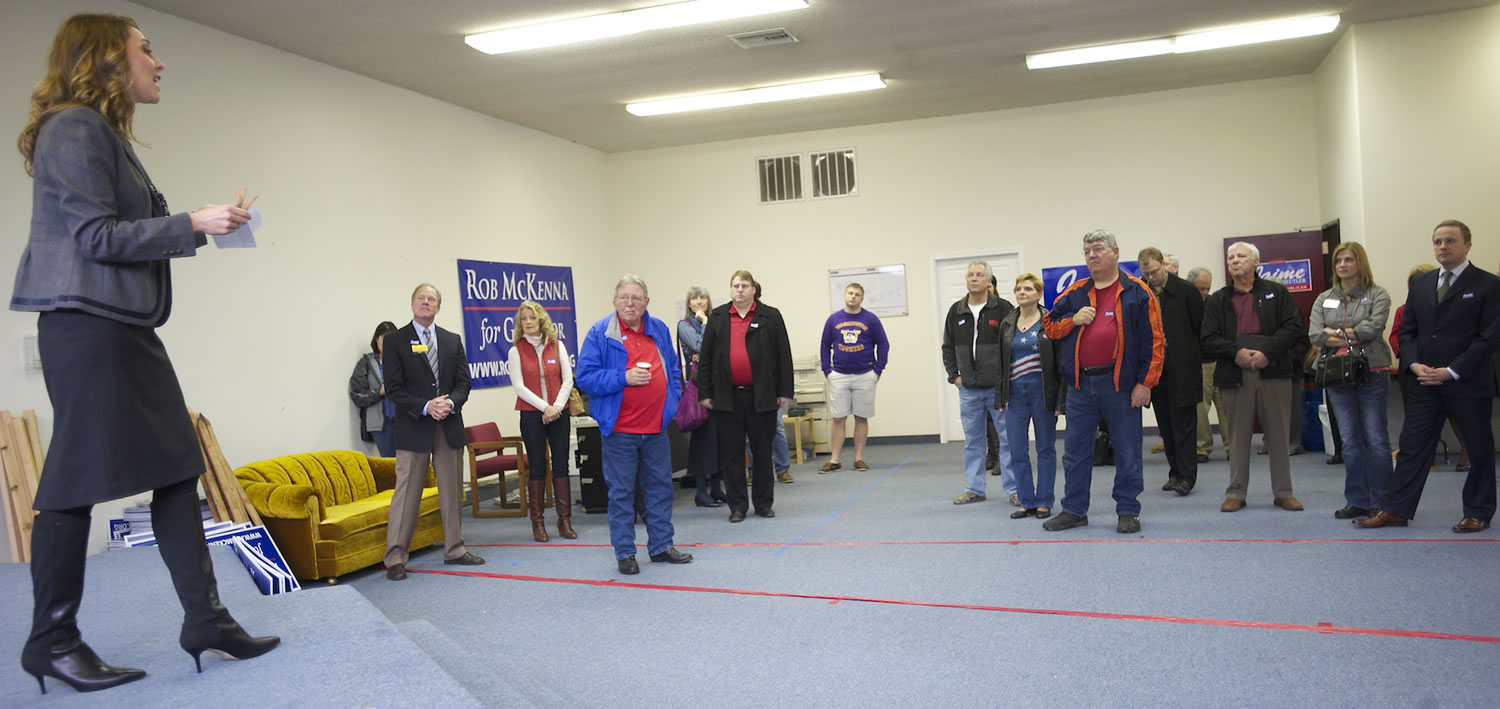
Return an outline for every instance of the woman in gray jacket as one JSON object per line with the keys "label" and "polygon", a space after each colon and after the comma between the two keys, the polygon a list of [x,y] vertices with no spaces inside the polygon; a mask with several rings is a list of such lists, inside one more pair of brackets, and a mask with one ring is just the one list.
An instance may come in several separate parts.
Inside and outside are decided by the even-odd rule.
{"label": "woman in gray jacket", "polygon": [[359,423],[362,439],[374,442],[380,455],[387,458],[395,456],[393,435],[394,405],[385,396],[384,377],[381,356],[382,341],[385,335],[398,329],[391,321],[384,321],[377,326],[371,339],[371,352],[364,355],[357,361],[348,384],[350,400],[359,408]]}
{"label": "woman in gray jacket", "polygon": [[1390,297],[1384,289],[1375,285],[1366,252],[1361,244],[1350,242],[1339,246],[1332,255],[1337,284],[1316,297],[1309,320],[1309,338],[1311,345],[1322,348],[1318,361],[1321,367],[1323,354],[1336,354],[1348,351],[1362,351],[1369,364],[1369,380],[1360,386],[1330,387],[1327,392],[1343,441],[1343,456],[1346,473],[1345,493],[1346,505],[1333,514],[1337,519],[1351,519],[1376,513],[1381,507],[1381,496],[1392,472],[1391,449],[1386,414],[1392,356],[1383,334],[1390,311]]}

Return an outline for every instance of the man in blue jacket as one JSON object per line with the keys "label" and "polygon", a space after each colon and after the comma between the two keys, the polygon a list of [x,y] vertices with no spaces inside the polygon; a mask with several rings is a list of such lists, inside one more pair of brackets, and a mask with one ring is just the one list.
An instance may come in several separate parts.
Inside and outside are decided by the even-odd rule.
{"label": "man in blue jacket", "polygon": [[1113,492],[1118,518],[1117,533],[1136,533],[1140,530],[1138,497],[1143,488],[1141,408],[1147,405],[1160,377],[1164,359],[1164,334],[1158,303],[1144,282],[1118,269],[1119,251],[1114,234],[1100,229],[1083,236],[1083,253],[1091,278],[1078,280],[1059,295],[1042,321],[1046,335],[1060,345],[1064,381],[1070,384],[1066,399],[1067,422],[1064,453],[1065,489],[1062,513],[1042,525],[1051,532],[1087,525],[1095,432],[1101,419],[1106,423],[1116,455],[1116,471]]}
{"label": "man in blue jacket", "polygon": [[635,493],[638,485],[644,496],[649,555],[652,562],[689,563],[693,556],[677,551],[673,545],[671,453],[666,429],[675,415],[682,386],[678,375],[679,365],[668,326],[646,312],[649,301],[646,283],[636,275],[626,275],[617,282],[614,298],[615,312],[593,324],[581,344],[575,382],[590,398],[591,416],[597,421],[602,437],[602,466],[608,493],[608,523],[619,571],[623,574],[639,574],[635,541]]}

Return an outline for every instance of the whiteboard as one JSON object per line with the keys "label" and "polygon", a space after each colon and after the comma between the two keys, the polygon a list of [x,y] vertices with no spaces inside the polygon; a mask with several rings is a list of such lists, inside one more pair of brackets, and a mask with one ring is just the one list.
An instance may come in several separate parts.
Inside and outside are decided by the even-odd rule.
{"label": "whiteboard", "polygon": [[844,291],[850,283],[858,283],[866,290],[862,307],[881,317],[902,316],[908,315],[905,268],[904,264],[861,268],[829,270],[829,282],[831,310],[836,311],[844,309]]}

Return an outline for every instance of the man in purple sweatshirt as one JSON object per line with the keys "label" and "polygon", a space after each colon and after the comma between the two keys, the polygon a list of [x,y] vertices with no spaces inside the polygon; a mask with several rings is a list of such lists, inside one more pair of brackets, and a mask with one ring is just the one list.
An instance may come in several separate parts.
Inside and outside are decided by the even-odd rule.
{"label": "man in purple sweatshirt", "polygon": [[831,460],[819,469],[820,474],[841,470],[840,460],[845,434],[845,422],[850,413],[854,415],[854,469],[863,471],[870,469],[864,460],[864,450],[868,435],[868,419],[874,416],[876,384],[888,361],[889,344],[881,322],[876,315],[861,308],[865,289],[858,283],[850,283],[844,291],[845,308],[833,313],[826,321],[820,345],[821,367],[828,381],[829,408],[831,417],[830,440]]}

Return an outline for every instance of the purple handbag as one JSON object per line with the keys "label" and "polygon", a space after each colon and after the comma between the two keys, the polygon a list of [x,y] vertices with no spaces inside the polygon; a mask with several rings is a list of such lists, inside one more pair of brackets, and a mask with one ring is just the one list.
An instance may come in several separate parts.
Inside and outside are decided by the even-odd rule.
{"label": "purple handbag", "polygon": [[693,431],[703,426],[708,421],[708,410],[701,404],[698,394],[698,388],[695,381],[696,364],[692,368],[692,373],[684,384],[675,417],[675,421],[679,431],[685,433]]}

